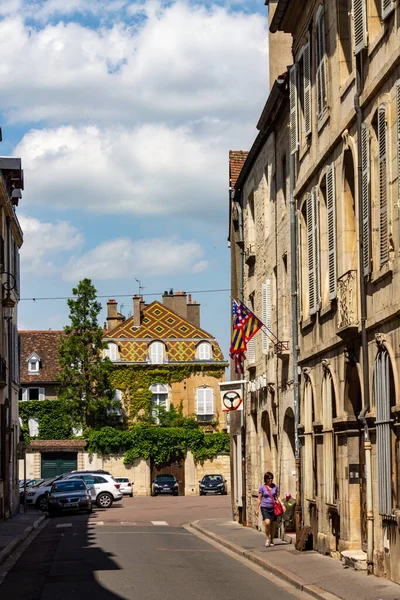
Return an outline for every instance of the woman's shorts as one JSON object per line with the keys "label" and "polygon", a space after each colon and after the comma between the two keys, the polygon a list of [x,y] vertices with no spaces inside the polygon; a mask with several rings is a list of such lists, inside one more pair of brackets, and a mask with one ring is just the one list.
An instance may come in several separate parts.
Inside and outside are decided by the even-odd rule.
{"label": "woman's shorts", "polygon": [[263,507],[261,507],[261,510],[264,522],[267,519],[271,521],[276,521],[277,519],[276,515],[274,514],[274,510]]}

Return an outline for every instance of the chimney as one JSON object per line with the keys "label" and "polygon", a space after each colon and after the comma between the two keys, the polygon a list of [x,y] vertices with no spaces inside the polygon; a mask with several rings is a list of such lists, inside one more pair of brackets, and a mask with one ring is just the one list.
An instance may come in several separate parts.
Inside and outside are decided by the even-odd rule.
{"label": "chimney", "polygon": [[185,319],[187,319],[187,297],[186,292],[182,291],[180,291],[175,293],[174,301],[173,310],[179,315]]}
{"label": "chimney", "polygon": [[169,291],[171,292],[165,291],[162,297],[162,302],[165,307],[169,309],[174,310],[173,306],[174,302],[174,294],[172,289]]}
{"label": "chimney", "polygon": [[114,328],[118,325],[126,319],[122,314],[118,313],[118,307],[116,299],[110,299],[107,303],[107,329],[108,331]]}
{"label": "chimney", "polygon": [[133,322],[134,326],[140,326],[141,324],[141,313],[144,307],[143,297],[142,299],[137,293],[133,297]]}
{"label": "chimney", "polygon": [[[283,73],[287,72],[287,65],[291,65],[293,61],[292,54],[292,39],[290,34],[279,31],[272,33],[268,30],[269,54],[269,80],[270,90],[271,90],[277,78]],[[278,4],[278,0],[270,0],[265,3],[268,5],[268,16],[269,26],[270,26]]]}
{"label": "chimney", "polygon": [[200,327],[200,304],[199,304],[195,301],[194,300],[192,304],[192,299],[190,293],[188,297],[187,312],[187,320],[191,323],[197,327]]}

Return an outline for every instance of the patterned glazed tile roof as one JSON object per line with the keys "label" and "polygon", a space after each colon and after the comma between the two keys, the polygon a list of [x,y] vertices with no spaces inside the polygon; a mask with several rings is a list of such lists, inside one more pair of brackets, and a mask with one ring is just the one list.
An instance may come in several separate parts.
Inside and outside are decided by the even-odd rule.
{"label": "patterned glazed tile roof", "polygon": [[[60,367],[58,359],[58,349],[61,339],[64,335],[64,331],[42,330],[33,330],[29,331],[19,331],[21,343],[20,362],[20,372],[21,384],[30,383],[44,383],[55,382],[60,371]],[[41,360],[39,374],[32,374],[28,372],[28,364],[27,360],[34,351],[38,355]]]}
{"label": "patterned glazed tile roof", "polygon": [[130,318],[107,333],[105,340],[117,340],[120,354],[120,361],[125,362],[146,362],[150,342],[158,340],[165,342],[169,362],[190,362],[196,360],[195,356],[197,345],[202,341],[209,341],[212,346],[213,354],[213,360],[218,362],[224,360],[219,344],[211,334],[193,324],[159,302],[155,301],[144,308],[140,327],[134,326],[134,317]]}

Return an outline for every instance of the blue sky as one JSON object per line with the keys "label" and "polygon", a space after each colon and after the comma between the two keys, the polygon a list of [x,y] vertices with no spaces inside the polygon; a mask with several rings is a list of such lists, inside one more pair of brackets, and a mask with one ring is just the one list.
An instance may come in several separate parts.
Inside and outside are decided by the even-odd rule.
{"label": "blue sky", "polygon": [[[108,297],[124,304],[122,312],[127,315],[132,309],[131,296],[138,291],[137,279],[141,280],[146,300],[150,302],[166,289],[190,292],[201,305],[201,325],[218,338],[226,357],[229,345],[230,292],[192,293],[196,291],[229,289],[229,251],[227,245],[228,207],[228,149],[248,149],[257,133],[255,127],[268,91],[267,10],[263,2],[197,2],[146,0],[0,0],[0,47],[2,154],[22,157],[26,186],[17,212],[24,232],[19,329],[60,329],[69,321],[66,300],[41,300],[37,298],[67,296],[82,277],[91,277],[105,306]],[[104,309],[99,322],[106,318]]]}

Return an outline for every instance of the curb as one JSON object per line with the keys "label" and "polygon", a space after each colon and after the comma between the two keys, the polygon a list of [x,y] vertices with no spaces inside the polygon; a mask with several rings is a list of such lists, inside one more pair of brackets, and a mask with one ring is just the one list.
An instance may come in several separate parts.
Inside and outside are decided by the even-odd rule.
{"label": "curb", "polygon": [[280,566],[275,565],[255,555],[250,551],[244,550],[240,547],[213,533],[199,526],[197,521],[190,523],[190,527],[206,536],[225,547],[236,554],[245,558],[260,567],[272,573],[301,591],[304,591],[318,600],[342,600],[341,598],[315,585],[305,583],[303,579],[299,577],[292,572]]}
{"label": "curb", "polygon": [[45,515],[41,515],[34,523],[26,528],[21,536],[19,536],[10,542],[0,553],[0,565],[5,562],[5,561],[22,542],[26,540],[26,539],[32,532],[38,528],[41,523],[46,519]]}

